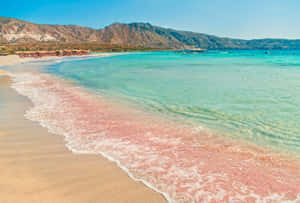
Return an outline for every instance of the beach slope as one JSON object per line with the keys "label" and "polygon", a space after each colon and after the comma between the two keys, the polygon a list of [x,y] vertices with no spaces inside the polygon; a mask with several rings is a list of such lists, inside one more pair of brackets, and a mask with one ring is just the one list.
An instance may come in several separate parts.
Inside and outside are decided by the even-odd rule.
{"label": "beach slope", "polygon": [[65,147],[65,143],[62,137],[48,133],[46,128],[40,127],[38,123],[35,123],[24,118],[24,113],[32,105],[28,99],[17,94],[14,90],[10,88],[10,79],[3,71],[0,75],[0,172],[0,203],[27,202],[56,203],[109,202],[166,202],[163,196],[151,190],[141,183],[131,179],[114,163],[107,160],[100,155],[74,154]]}

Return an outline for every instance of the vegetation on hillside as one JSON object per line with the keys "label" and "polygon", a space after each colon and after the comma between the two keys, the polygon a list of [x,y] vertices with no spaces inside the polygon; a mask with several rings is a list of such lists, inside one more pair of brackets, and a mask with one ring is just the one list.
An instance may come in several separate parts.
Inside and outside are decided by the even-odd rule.
{"label": "vegetation on hillside", "polygon": [[90,50],[92,52],[122,52],[127,51],[125,52],[134,51],[153,51],[164,50],[162,49],[141,47],[129,45],[117,45],[109,44],[87,43],[7,43],[5,44],[0,45],[0,52],[6,53],[13,54],[18,51],[52,51],[56,50],[73,49]]}
{"label": "vegetation on hillside", "polygon": [[300,49],[300,40],[274,39],[268,39],[248,40],[225,38],[193,32],[181,31],[154,26],[148,23],[131,23],[129,24],[115,23],[102,29],[95,29],[74,25],[46,25],[36,24],[12,18],[8,18],[0,17],[0,43],[16,44],[19,49],[23,44],[43,43],[43,47],[33,47],[43,49],[55,46],[60,46],[67,47],[71,44],[76,44],[76,46],[84,46],[96,51],[121,51],[144,50],[146,46],[155,49],[182,49],[191,48],[214,49]]}

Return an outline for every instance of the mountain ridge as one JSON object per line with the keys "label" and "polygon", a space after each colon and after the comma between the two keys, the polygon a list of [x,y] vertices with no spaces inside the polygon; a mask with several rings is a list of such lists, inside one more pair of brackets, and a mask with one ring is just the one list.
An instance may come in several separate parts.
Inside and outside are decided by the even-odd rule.
{"label": "mountain ridge", "polygon": [[43,42],[66,43],[85,43],[89,42],[94,43],[130,45],[143,47],[173,49],[195,48],[212,49],[300,49],[300,39],[272,39],[272,38],[248,40],[223,37],[189,31],[185,31],[169,28],[165,28],[153,25],[149,23],[128,23],[128,24],[117,22],[100,29],[95,29],[77,25],[60,25],[38,24],[14,18],[4,17],[0,17],[0,43],[22,43]]}

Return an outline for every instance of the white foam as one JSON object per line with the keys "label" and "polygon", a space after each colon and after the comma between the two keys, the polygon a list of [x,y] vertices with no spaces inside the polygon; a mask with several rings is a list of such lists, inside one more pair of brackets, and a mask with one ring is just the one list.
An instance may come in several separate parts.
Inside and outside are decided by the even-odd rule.
{"label": "white foam", "polygon": [[[140,146],[129,140],[122,140],[112,137],[106,135],[110,132],[102,131],[90,133],[86,136],[76,136],[84,133],[81,128],[76,127],[75,121],[70,118],[61,120],[51,119],[47,119],[44,114],[50,114],[53,110],[62,111],[67,114],[63,109],[59,109],[59,104],[66,102],[58,96],[38,84],[48,81],[38,74],[24,73],[22,74],[12,74],[13,82],[12,87],[22,95],[26,96],[33,102],[34,106],[26,112],[25,117],[33,121],[39,122],[41,126],[45,127],[52,133],[64,136],[67,148],[74,153],[87,153],[100,154],[109,160],[115,162],[121,169],[127,173],[129,177],[136,181],[140,181],[153,190],[161,194],[170,202],[187,202],[185,201],[196,202],[200,199],[204,202],[208,202],[212,200],[221,201],[230,192],[232,193],[229,201],[234,202],[244,201],[249,197],[255,198],[257,202],[284,201],[286,196],[283,194],[271,194],[266,197],[261,197],[255,193],[252,189],[240,183],[235,184],[232,191],[225,190],[222,186],[222,182],[228,181],[228,174],[222,174],[214,172],[202,172],[200,167],[205,166],[205,162],[198,161],[197,165],[184,167],[180,167],[179,163],[173,164],[165,171],[163,165],[169,161],[168,157],[152,152],[150,147]],[[147,132],[145,136],[149,136],[148,140],[156,144],[163,144],[178,145],[183,141],[179,138],[174,138],[156,137],[151,132]],[[148,172],[166,172],[165,179],[176,177],[179,179],[174,179],[172,185],[166,185],[158,180],[153,180],[153,177],[146,177],[142,175]],[[140,165],[146,163],[152,163],[152,161],[157,161],[158,165],[154,165],[136,175],[135,169]],[[182,184],[179,186],[188,188],[187,193],[182,196],[176,193],[176,184]],[[131,163],[123,163],[122,158],[130,156],[124,152],[129,152],[135,156]],[[55,83],[53,87],[60,89],[65,89],[64,85],[60,83]],[[215,187],[214,193],[205,188],[211,185]],[[180,183],[181,178],[184,180],[198,180],[195,182],[188,182]],[[285,201],[287,202],[297,202],[300,198],[300,193],[295,201]],[[148,155],[146,161],[144,158],[145,154]],[[241,191],[239,194],[234,191]],[[177,156],[177,152],[173,152]],[[176,201],[173,197],[177,197]]]}
{"label": "white foam", "polygon": [[[40,79],[39,77],[32,74],[18,74],[20,75],[13,74],[9,74],[13,78],[14,84],[13,82],[12,87],[20,94],[29,98],[33,102],[34,106],[30,109],[25,112],[25,117],[30,120],[39,122],[41,126],[47,128],[49,132],[55,134],[59,135],[63,135],[66,141],[65,145],[68,149],[74,153],[100,154],[107,159],[117,164],[119,168],[121,168],[130,178],[134,180],[142,183],[156,192],[162,194],[167,201],[172,203],[176,201],[170,198],[168,194],[159,190],[148,182],[140,178],[136,178],[129,170],[129,169],[122,165],[120,161],[114,158],[103,152],[96,152],[89,150],[79,150],[75,148],[72,144],[74,141],[68,133],[63,131],[62,129],[56,128],[52,125],[47,122],[50,122],[39,118],[39,114],[43,111],[42,110],[44,103],[36,98],[42,98],[46,99],[50,103],[56,103],[50,100],[57,100],[60,98],[47,97],[47,92],[40,96],[41,92],[39,91],[32,91],[25,88],[26,83],[31,83],[36,80]],[[52,96],[50,93],[48,96]]]}

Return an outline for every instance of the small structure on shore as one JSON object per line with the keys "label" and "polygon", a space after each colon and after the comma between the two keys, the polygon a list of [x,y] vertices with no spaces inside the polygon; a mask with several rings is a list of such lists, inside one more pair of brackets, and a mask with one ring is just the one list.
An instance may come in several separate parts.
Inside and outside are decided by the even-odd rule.
{"label": "small structure on shore", "polygon": [[19,51],[15,53],[20,57],[36,57],[53,56],[67,56],[82,55],[86,55],[90,53],[90,51],[88,50],[79,50],[76,49],[72,50],[64,50],[46,51]]}
{"label": "small structure on shore", "polygon": [[7,53],[0,53],[0,56],[7,56],[9,54]]}

